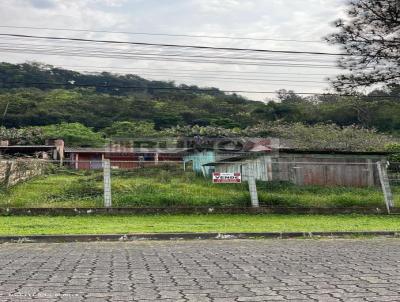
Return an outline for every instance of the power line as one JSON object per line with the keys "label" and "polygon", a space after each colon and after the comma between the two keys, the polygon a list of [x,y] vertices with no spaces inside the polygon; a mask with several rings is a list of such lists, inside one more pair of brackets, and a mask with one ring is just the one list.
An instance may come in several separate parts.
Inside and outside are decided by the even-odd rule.
{"label": "power line", "polygon": [[167,47],[189,49],[201,49],[231,51],[241,51],[263,53],[274,53],[297,54],[316,55],[339,56],[350,56],[350,54],[342,53],[315,52],[311,51],[300,51],[278,50],[262,49],[246,48],[224,47],[203,46],[199,45],[187,45],[175,44],[159,43],[137,42],[127,41],[105,40],[90,39],[78,38],[67,37],[45,36],[30,35],[20,34],[0,33],[0,36],[14,37],[19,38],[41,39],[50,40],[70,41],[79,42],[92,42],[96,43],[119,44],[137,45],[146,46],[150,46]]}
{"label": "power line", "polygon": [[[190,55],[183,51],[172,51],[174,52],[165,51],[149,52],[148,50],[144,53],[145,49],[137,49],[131,50],[114,48],[103,48],[83,47],[72,45],[51,45],[19,43],[12,43],[8,42],[4,43],[0,42],[0,46],[7,48],[12,48],[16,50],[24,50],[27,48],[43,51],[50,50],[50,51],[89,52],[87,51],[117,54],[119,53],[124,54],[132,54],[155,55],[175,56],[190,57],[213,58],[213,59],[220,58],[239,59],[262,60],[274,60],[301,62],[335,63],[333,62],[331,57],[327,60],[311,58],[298,58],[285,54],[276,58],[273,53],[272,56],[255,56],[254,54],[248,55],[239,55],[232,56],[228,51],[222,55],[214,53],[200,52],[189,52]],[[231,55],[228,57],[225,55]]]}
{"label": "power line", "polygon": [[28,49],[24,50],[6,49],[2,48],[0,52],[9,52],[16,53],[14,52],[35,54],[44,55],[66,56],[79,57],[87,57],[91,58],[95,57],[100,58],[111,58],[127,60],[133,59],[137,60],[154,61],[161,61],[191,63],[216,64],[230,65],[247,66],[266,66],[298,68],[298,67],[305,68],[318,68],[339,69],[328,65],[301,64],[293,64],[285,63],[287,64],[277,63],[266,63],[262,64],[254,62],[242,62],[209,60],[184,59],[180,58],[167,58],[160,56],[147,57],[137,56],[130,56],[99,54],[95,54],[81,53],[75,54],[63,52],[55,53],[46,52],[44,53],[36,52]]}
{"label": "power line", "polygon": [[26,29],[40,30],[63,31],[80,32],[103,33],[119,34],[138,35],[157,36],[178,37],[201,38],[221,39],[238,40],[268,41],[286,42],[309,43],[323,43],[322,41],[316,40],[306,40],[288,39],[266,38],[258,38],[242,37],[220,36],[200,35],[178,34],[156,33],[141,32],[119,31],[96,30],[82,29],[71,29],[61,28],[39,27],[15,26],[0,25],[0,28]]}
{"label": "power line", "polygon": [[[16,42],[12,41],[0,42],[0,45],[7,47],[13,46],[17,50],[25,50],[26,48],[30,49],[34,48],[42,51],[46,50],[61,51],[78,51],[89,52],[87,51],[98,52],[120,53],[127,54],[139,54],[146,50],[146,55],[165,55],[188,56],[186,50],[175,50],[173,51],[161,49],[152,49],[153,53],[149,53],[148,47],[136,49],[137,45],[128,45],[134,49],[132,50],[125,47],[121,49],[111,45],[106,45],[108,46],[103,48],[93,47],[82,47],[79,45],[48,44],[24,43]],[[247,54],[239,54],[229,58],[236,59],[270,60],[300,61],[305,62],[316,62],[333,63],[336,61],[332,61],[333,57],[327,60],[323,60],[309,57],[300,58],[287,54],[262,53],[264,54]],[[198,57],[215,58],[225,58],[217,52],[209,52],[209,50],[202,50],[198,51],[190,50],[189,54],[193,54]],[[235,52],[227,51],[223,55],[231,55]],[[260,56],[258,55],[268,55],[268,57]],[[280,55],[279,57],[275,57],[276,55]]]}
{"label": "power line", "polygon": [[[141,76],[143,75],[154,76],[182,77],[201,78],[219,79],[219,78],[223,79],[252,80],[267,80],[269,79],[262,76],[272,76],[276,74],[269,74],[253,75],[259,78],[251,78],[233,77],[225,78],[228,76],[245,76],[247,75],[238,73],[237,75],[233,73],[229,75],[222,73],[218,74],[196,73],[176,73],[172,71],[168,73],[160,73],[150,72],[153,70],[149,70],[149,72],[137,71],[134,73],[128,73],[131,74]],[[99,74],[105,71],[102,69],[96,69],[92,70],[84,68],[79,68],[77,71],[81,72],[94,73]],[[127,75],[126,69],[122,71],[115,67],[112,71],[108,73],[114,74],[114,73],[118,74]],[[295,76],[285,76],[284,79],[299,79],[299,75]],[[305,77],[306,80],[312,80],[313,78],[309,78]]]}
{"label": "power line", "polygon": [[[236,60],[265,61],[297,62],[306,63],[310,62],[327,63],[334,63],[330,61],[304,60],[305,59],[286,58],[269,58],[263,57],[233,56],[209,55],[203,55],[197,54],[191,55],[179,53],[160,53],[148,52],[144,53],[143,51],[130,52],[115,50],[99,49],[69,48],[71,49],[65,48],[56,47],[52,49],[39,46],[34,49],[30,47],[30,51],[36,50],[37,51],[48,51],[59,52],[78,53],[78,54],[83,52],[87,53],[91,52],[99,54],[104,54],[123,55],[127,56],[132,55],[139,55],[145,57],[149,56],[168,57],[192,58],[209,59],[223,59]],[[2,48],[2,49],[18,51],[27,49],[23,46],[17,45],[17,47],[11,48],[8,43],[7,46]],[[35,45],[27,45],[30,46],[37,46]]]}
{"label": "power line", "polygon": [[171,75],[148,73],[142,73],[139,75],[152,76],[161,76],[159,77],[165,76],[163,77],[168,76],[187,79],[193,78],[206,79],[230,80],[251,81],[272,82],[277,82],[298,83],[320,83],[324,84],[327,83],[323,81],[303,80],[296,80],[276,79],[277,78],[271,79],[249,78],[226,77],[206,76],[199,75],[201,76],[186,74],[188,75]]}
{"label": "power line", "polygon": [[[276,94],[278,91],[263,91],[241,90],[222,90],[215,88],[204,88],[182,87],[166,87],[154,86],[155,87],[148,86],[145,87],[141,86],[126,86],[103,84],[92,84],[62,83],[40,82],[28,82],[16,81],[8,82],[0,81],[0,84],[11,85],[43,85],[77,87],[109,88],[124,89],[140,89],[146,91],[155,89],[156,90],[176,90],[189,91],[208,92],[231,93],[243,93],[266,94]],[[294,94],[301,95],[313,95],[326,96],[349,97],[374,98],[400,98],[400,95],[395,96],[391,95],[365,95],[343,94],[328,93],[306,92],[294,92]]]}
{"label": "power line", "polygon": [[151,70],[158,71],[181,72],[185,72],[189,71],[189,72],[212,73],[228,73],[249,74],[272,75],[286,75],[307,76],[329,76],[328,74],[304,73],[292,73],[270,72],[247,71],[239,70],[241,71],[235,70],[215,70],[193,69],[180,69],[152,68],[130,67],[105,66],[99,67],[95,66],[83,65],[58,65],[54,66],[54,68],[66,67],[71,68],[93,68],[110,69],[133,70],[131,71],[140,70]]}
{"label": "power line", "polygon": [[127,72],[132,71],[155,71],[168,72],[168,75],[179,73],[193,72],[193,75],[202,74],[202,75],[211,74],[211,75],[228,73],[230,75],[234,74],[243,75],[257,75],[261,76],[276,75],[283,75],[296,76],[297,79],[299,75],[300,77],[308,76],[320,76],[325,77],[334,76],[334,74],[318,73],[302,73],[294,72],[296,73],[282,72],[256,71],[236,70],[218,70],[196,69],[179,69],[175,68],[171,69],[165,68],[138,67],[132,67],[110,66],[102,66],[102,67],[86,65],[70,65],[58,64],[54,65],[48,64],[43,64],[55,69],[72,70],[64,68],[82,68],[81,72],[86,71],[91,72],[85,68],[96,69],[96,70],[92,72],[104,72],[104,69],[112,69],[106,72],[114,73],[112,70],[126,70]]}

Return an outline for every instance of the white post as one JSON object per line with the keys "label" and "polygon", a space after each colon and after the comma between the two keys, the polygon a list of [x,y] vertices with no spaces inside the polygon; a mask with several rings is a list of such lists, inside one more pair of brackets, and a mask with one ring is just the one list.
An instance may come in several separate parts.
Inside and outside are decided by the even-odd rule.
{"label": "white post", "polygon": [[247,167],[247,174],[249,190],[250,194],[251,202],[252,207],[259,207],[259,202],[256,184],[256,180],[253,172],[249,166],[248,164]]}
{"label": "white post", "polygon": [[111,171],[110,160],[108,159],[106,159],[102,161],[103,165],[103,173],[104,193],[104,207],[109,208],[112,206],[111,189]]}
{"label": "white post", "polygon": [[380,161],[378,162],[377,163],[377,167],[380,181],[383,192],[386,205],[388,213],[390,214],[390,208],[394,206],[393,197],[391,190],[388,176],[387,171],[387,162]]}

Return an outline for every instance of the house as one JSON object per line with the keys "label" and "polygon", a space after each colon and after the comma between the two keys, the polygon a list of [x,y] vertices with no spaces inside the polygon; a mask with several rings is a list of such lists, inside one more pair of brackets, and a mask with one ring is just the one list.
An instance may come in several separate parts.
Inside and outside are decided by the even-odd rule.
{"label": "house", "polygon": [[287,181],[299,185],[349,186],[359,187],[374,186],[379,185],[379,177],[376,162],[386,160],[388,154],[384,152],[358,152],[336,151],[317,151],[286,149],[280,149],[279,152],[269,154],[264,152],[259,152],[232,157],[209,163],[202,165],[210,172],[242,172],[242,180],[246,181],[250,175],[261,181]]}
{"label": "house", "polygon": [[106,159],[110,160],[111,167],[117,169],[132,169],[140,167],[156,165],[160,162],[182,162],[183,153],[187,149],[181,148],[141,148],[119,147],[106,147],[102,148],[65,148],[65,153],[68,158],[71,167],[77,169],[102,169],[102,161]]}
{"label": "house", "polygon": [[214,147],[208,146],[188,149],[183,158],[185,165],[191,165],[193,170],[198,174],[202,174],[205,176],[210,176],[213,171],[213,167],[206,164],[221,161],[225,159],[230,158],[247,155],[254,153],[271,153],[276,147],[276,142],[274,139],[266,138],[258,139],[260,138],[246,138],[240,139],[223,138],[215,140]]}

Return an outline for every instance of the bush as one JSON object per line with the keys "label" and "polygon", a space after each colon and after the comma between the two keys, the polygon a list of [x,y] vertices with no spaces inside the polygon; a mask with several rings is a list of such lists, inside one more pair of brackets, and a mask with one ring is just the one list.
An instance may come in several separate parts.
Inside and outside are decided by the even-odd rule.
{"label": "bush", "polygon": [[385,150],[389,152],[391,152],[391,154],[389,157],[389,161],[396,162],[400,162],[400,143],[390,143],[385,146]]}

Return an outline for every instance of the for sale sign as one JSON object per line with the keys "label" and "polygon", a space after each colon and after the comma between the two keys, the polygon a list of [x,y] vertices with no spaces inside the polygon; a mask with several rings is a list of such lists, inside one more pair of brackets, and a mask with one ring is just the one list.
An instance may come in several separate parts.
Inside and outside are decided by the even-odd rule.
{"label": "for sale sign", "polygon": [[241,173],[225,173],[215,172],[212,174],[213,178],[213,183],[241,183]]}

